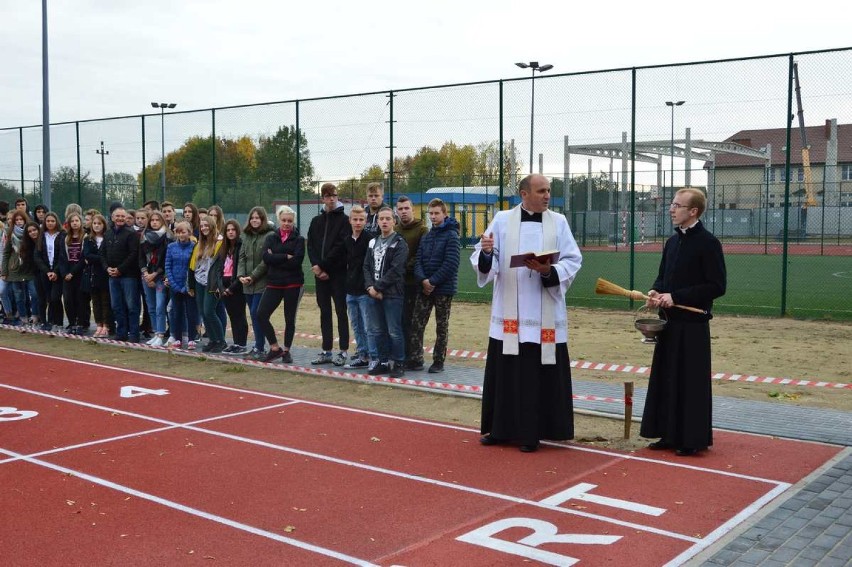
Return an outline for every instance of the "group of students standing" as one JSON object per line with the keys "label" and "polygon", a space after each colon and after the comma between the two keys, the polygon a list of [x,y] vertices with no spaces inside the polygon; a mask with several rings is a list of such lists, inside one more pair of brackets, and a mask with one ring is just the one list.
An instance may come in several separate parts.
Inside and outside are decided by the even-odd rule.
{"label": "group of students standing", "polygon": [[[323,209],[311,222],[305,239],[298,230],[295,210],[284,205],[277,210],[278,227],[269,222],[264,207],[252,207],[244,227],[235,219],[225,220],[223,210],[215,205],[205,210],[186,202],[178,219],[174,203],[149,201],[139,210],[126,210],[119,202],[111,205],[108,218],[95,209],[84,211],[76,204],[68,205],[63,219],[40,204],[29,213],[26,199],[17,199],[14,209],[0,201],[0,299],[4,325],[30,325],[45,331],[62,329],[71,334],[88,335],[94,318],[94,337],[112,337],[120,341],[138,342],[146,338],[149,346],[195,350],[203,335],[207,339],[200,351],[247,356],[263,362],[290,362],[297,312],[305,282],[303,263],[306,253],[316,284],[316,298],[320,313],[323,349],[311,363],[364,368],[371,374],[403,375],[406,369],[423,370],[423,332],[434,307],[439,330],[430,373],[443,371],[452,296],[456,294],[459,259],[459,224],[447,214],[446,204],[435,198],[428,207],[431,231],[415,216],[410,198],[399,197],[395,211],[384,203],[381,183],[368,185],[366,208],[355,204],[347,216],[332,183],[321,186]],[[285,325],[283,345],[279,345],[271,315],[283,303]],[[338,319],[339,353],[333,354],[333,308]],[[349,358],[350,321],[356,342],[356,354]],[[253,329],[254,345],[248,346],[249,320]],[[225,341],[227,327],[231,323],[232,345]]]}
{"label": "group of students standing", "polygon": [[[334,183],[321,186],[322,210],[311,222],[307,234],[306,249],[310,271],[314,274],[323,348],[311,364],[331,364],[353,368],[366,368],[369,375],[388,374],[392,377],[402,377],[406,370],[423,370],[423,335],[433,307],[436,311],[437,336],[430,373],[442,372],[446,353],[452,297],[456,294],[460,255],[459,226],[456,220],[448,216],[446,204],[438,198],[430,201],[427,207],[431,230],[415,217],[411,200],[405,196],[398,197],[395,210],[383,202],[383,187],[379,182],[367,185],[367,206],[354,205],[346,215]],[[293,333],[288,319],[286,289],[303,280],[300,252],[287,251],[284,236],[269,255],[277,253],[292,261],[298,258],[298,264],[290,265],[291,275],[277,281],[285,307],[285,341],[282,348],[271,342],[267,362],[279,357],[288,362]],[[350,358],[350,324],[355,337],[356,351]],[[333,353],[335,315],[337,319],[338,353]],[[279,214],[283,234],[285,220]]]}

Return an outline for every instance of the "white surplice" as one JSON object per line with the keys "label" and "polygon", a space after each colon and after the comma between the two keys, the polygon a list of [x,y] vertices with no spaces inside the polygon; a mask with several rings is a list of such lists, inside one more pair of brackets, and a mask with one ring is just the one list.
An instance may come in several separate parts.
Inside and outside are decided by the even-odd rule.
{"label": "white surplice", "polygon": [[[540,274],[524,267],[510,270],[517,280],[518,300],[518,320],[519,342],[541,343],[542,313],[542,297],[553,302],[556,343],[567,343],[567,312],[565,304],[565,296],[581,266],[582,256],[564,215],[548,211],[542,213],[551,215],[556,231],[556,247],[560,252],[559,261],[554,264],[561,284],[547,288],[545,294],[541,293],[543,287]],[[497,213],[485,233],[494,235],[494,248],[491,270],[485,275],[478,270],[479,257],[481,253],[481,242],[476,245],[470,261],[477,274],[477,283],[481,288],[493,281],[492,303],[489,336],[502,341],[504,337],[504,322],[503,287],[500,276],[500,262],[509,262],[512,255],[543,251],[543,228],[540,222],[520,222],[519,249],[515,251],[505,250],[506,246],[510,211],[502,211]]]}

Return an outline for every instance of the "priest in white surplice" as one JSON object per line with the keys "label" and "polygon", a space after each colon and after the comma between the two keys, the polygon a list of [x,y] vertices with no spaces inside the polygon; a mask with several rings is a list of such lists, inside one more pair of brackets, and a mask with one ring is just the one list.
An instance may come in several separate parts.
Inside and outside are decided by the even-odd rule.
{"label": "priest in white surplice", "polygon": [[[522,203],[510,211],[499,211],[475,248],[471,260],[480,288],[493,281],[493,288],[488,350],[483,389],[481,427],[483,445],[518,444],[523,452],[537,451],[541,439],[564,440],[573,438],[573,408],[565,295],[581,266],[582,256],[564,216],[548,210],[550,187],[548,179],[540,175],[529,175],[518,184]],[[526,267],[510,268],[509,263],[512,255],[558,249],[560,258],[553,264],[527,260]]]}

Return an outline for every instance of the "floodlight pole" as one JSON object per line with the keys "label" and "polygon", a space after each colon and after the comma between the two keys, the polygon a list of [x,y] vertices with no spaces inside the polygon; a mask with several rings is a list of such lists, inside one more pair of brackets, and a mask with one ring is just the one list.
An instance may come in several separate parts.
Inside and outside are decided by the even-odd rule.
{"label": "floodlight pole", "polygon": [[523,69],[530,68],[531,70],[531,107],[530,130],[530,147],[529,170],[530,174],[533,174],[534,151],[534,117],[535,95],[535,72],[538,71],[540,73],[547,71],[553,68],[553,65],[547,64],[541,65],[537,62],[524,63],[516,63],[516,66]]}
{"label": "floodlight pole", "polygon": [[[674,115],[675,107],[683,105],[686,102],[682,100],[680,101],[665,101],[667,106],[671,107],[671,123],[670,166],[670,178],[669,182],[672,190],[672,199],[674,195],[673,161],[674,157]],[[662,202],[664,207],[668,205],[665,199],[665,193],[663,189],[663,198]]]}
{"label": "floodlight pole", "polygon": [[161,182],[161,202],[166,201],[166,159],[165,148],[164,125],[164,110],[167,108],[172,109],[176,107],[176,103],[163,103],[151,102],[152,107],[161,109],[161,145],[162,159]]}
{"label": "floodlight pole", "polygon": [[48,33],[47,8],[47,0],[42,0],[42,68],[43,90],[43,122],[42,126],[43,142],[43,156],[44,174],[42,182],[42,195],[43,203],[49,212],[51,209],[51,174],[50,153],[51,149],[50,142],[49,96]]}

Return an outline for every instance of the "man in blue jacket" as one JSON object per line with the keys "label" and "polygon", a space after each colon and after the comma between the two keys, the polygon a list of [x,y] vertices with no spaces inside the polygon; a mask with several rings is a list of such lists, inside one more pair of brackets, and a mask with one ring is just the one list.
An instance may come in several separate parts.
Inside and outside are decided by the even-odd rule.
{"label": "man in blue jacket", "polygon": [[436,314],[436,340],[433,352],[433,362],[428,371],[430,373],[443,372],[448,340],[449,322],[452,299],[457,292],[458,269],[460,260],[459,239],[459,224],[454,218],[448,217],[446,204],[440,199],[431,199],[428,205],[428,213],[432,225],[431,229],[421,240],[417,252],[414,270],[415,277],[422,287],[415,298],[408,351],[411,366],[415,368],[423,366],[423,334],[433,308]]}

